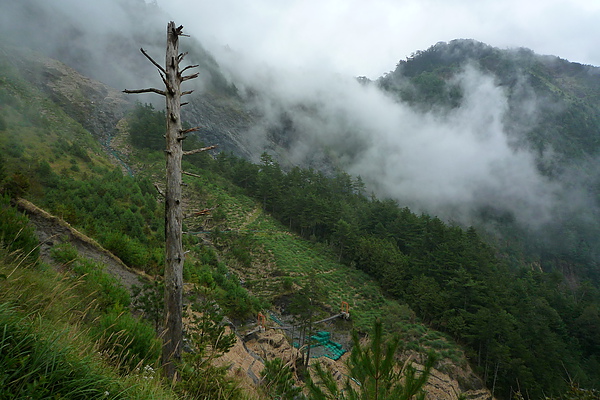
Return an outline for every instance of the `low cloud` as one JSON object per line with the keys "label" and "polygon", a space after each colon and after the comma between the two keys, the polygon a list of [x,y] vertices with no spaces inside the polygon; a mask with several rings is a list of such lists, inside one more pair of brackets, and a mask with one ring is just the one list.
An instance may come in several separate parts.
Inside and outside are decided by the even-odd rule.
{"label": "low cloud", "polygon": [[[470,65],[455,78],[464,95],[461,106],[450,111],[417,110],[386,95],[375,86],[360,84],[342,64],[355,63],[370,56],[364,46],[378,47],[379,43],[372,37],[368,40],[351,35],[345,20],[357,25],[380,20],[389,25],[395,16],[388,12],[389,20],[379,19],[393,4],[385,1],[360,10],[337,3],[346,19],[331,19],[337,8],[332,6],[312,10],[303,3],[295,6],[262,0],[250,7],[229,1],[217,4],[203,1],[193,3],[181,0],[169,5],[169,11],[195,38],[210,49],[225,73],[263,118],[245,133],[255,149],[266,147],[278,133],[290,150],[286,160],[293,164],[309,163],[318,168],[327,154],[353,175],[360,175],[376,194],[397,199],[401,205],[469,224],[481,207],[491,206],[510,213],[525,226],[542,227],[567,201],[571,210],[587,207],[592,202],[581,185],[566,188],[540,174],[536,165],[552,159],[552,148],[542,154],[532,153],[522,138],[524,132],[535,127],[541,101],[524,80],[514,90],[521,100],[518,121],[508,120],[508,94],[489,76]],[[58,58],[77,59],[80,70],[117,88],[138,88],[160,84],[156,71],[136,49],[142,46],[159,59],[164,50],[164,28],[169,18],[150,2],[129,0],[109,0],[92,4],[75,0],[23,0],[4,6],[0,20],[5,40],[32,46]],[[421,44],[409,41],[409,36],[396,35],[392,41],[410,43],[410,52],[425,48],[441,38]],[[413,7],[408,15],[421,16],[420,2],[409,2]],[[565,172],[576,182],[583,180],[574,168]],[[408,51],[399,49],[388,69],[392,67]],[[331,50],[331,36],[342,51]],[[378,69],[384,58],[374,55]],[[443,9],[445,3],[429,0]]]}
{"label": "low cloud", "polygon": [[[300,164],[315,158],[316,149],[324,147],[351,175],[359,175],[378,196],[393,198],[417,211],[426,212],[467,224],[472,223],[479,209],[490,206],[509,213],[526,226],[539,227],[553,218],[553,213],[563,188],[538,172],[537,157],[515,139],[514,125],[511,133],[505,125],[508,102],[506,90],[497,85],[492,77],[469,65],[454,79],[464,92],[461,106],[450,111],[435,110],[419,111],[386,95],[374,85],[364,85],[352,78],[315,71],[291,70],[269,73],[244,66],[239,74],[235,67],[231,75],[262,93],[256,105],[265,118],[265,125],[253,128],[252,138],[266,142],[270,127],[286,128],[295,141],[291,147],[290,161]],[[536,100],[532,92],[523,97],[522,117],[528,119],[530,129],[536,121]],[[287,127],[281,126],[282,115],[288,122]],[[242,65],[238,57],[235,66]]]}

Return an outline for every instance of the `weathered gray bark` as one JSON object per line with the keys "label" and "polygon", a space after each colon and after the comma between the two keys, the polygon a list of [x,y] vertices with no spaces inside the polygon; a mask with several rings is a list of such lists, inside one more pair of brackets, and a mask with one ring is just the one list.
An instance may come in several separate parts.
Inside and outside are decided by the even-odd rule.
{"label": "weathered gray bark", "polygon": [[[192,93],[191,91],[181,92],[181,82],[197,77],[198,73],[182,76],[183,71],[197,66],[193,65],[180,70],[178,66],[186,55],[179,53],[179,36],[182,36],[182,26],[176,28],[175,23],[171,21],[167,27],[167,48],[164,68],[155,61],[141,48],[142,53],[158,68],[166,90],[152,88],[135,90],[125,90],[124,93],[156,93],[166,97],[166,190],[164,194],[165,200],[165,230],[166,242],[165,265],[165,310],[162,337],[163,341],[162,356],[162,363],[165,376],[176,380],[176,369],[181,357],[183,334],[182,312],[183,292],[183,275],[184,253],[182,243],[182,223],[183,219],[182,198],[182,170],[183,142],[186,133],[197,130],[197,128],[183,130],[180,113],[181,105],[181,96]],[[190,154],[215,148],[211,147],[191,151]]]}
{"label": "weathered gray bark", "polygon": [[162,362],[165,373],[170,378],[174,377],[176,370],[176,365],[181,359],[181,347],[183,336],[182,316],[183,274],[184,253],[182,243],[182,223],[183,219],[182,202],[182,181],[181,167],[183,151],[182,147],[183,141],[180,113],[181,103],[181,75],[179,71],[179,31],[175,28],[175,24],[171,21],[167,28],[167,43],[165,67],[166,93],[166,176],[165,209],[166,260],[165,271],[165,320],[163,336]]}

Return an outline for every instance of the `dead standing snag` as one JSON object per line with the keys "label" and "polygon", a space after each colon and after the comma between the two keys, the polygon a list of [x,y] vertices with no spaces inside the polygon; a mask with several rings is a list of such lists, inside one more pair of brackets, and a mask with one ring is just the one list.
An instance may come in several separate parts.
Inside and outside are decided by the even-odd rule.
{"label": "dead standing snag", "polygon": [[198,73],[183,76],[182,72],[197,66],[189,66],[180,71],[179,65],[187,53],[179,53],[179,36],[187,36],[182,33],[183,25],[176,28],[173,20],[167,24],[167,42],[165,64],[164,68],[160,65],[142,49],[140,49],[144,56],[157,67],[162,80],[165,86],[165,90],[153,88],[134,90],[124,90],[125,93],[155,93],[165,96],[166,102],[166,190],[164,194],[165,200],[165,235],[166,239],[165,270],[165,305],[164,326],[162,334],[163,341],[162,356],[162,363],[165,375],[172,379],[176,379],[176,368],[181,359],[181,348],[183,336],[182,312],[183,290],[183,266],[185,253],[182,244],[182,223],[183,219],[182,200],[182,171],[181,167],[183,152],[182,143],[185,138],[185,134],[198,129],[183,130],[180,113],[181,107],[181,96],[192,93],[192,91],[181,92],[181,82],[198,77]]}

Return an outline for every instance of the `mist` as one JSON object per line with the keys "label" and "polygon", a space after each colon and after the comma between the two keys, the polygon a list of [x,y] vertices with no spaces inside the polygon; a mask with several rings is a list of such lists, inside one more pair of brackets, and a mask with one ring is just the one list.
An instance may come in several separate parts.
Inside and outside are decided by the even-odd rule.
{"label": "mist", "polygon": [[[535,154],[515,140],[514,127],[507,127],[508,96],[492,77],[472,66],[468,66],[455,78],[464,95],[460,107],[450,110],[413,108],[384,93],[374,84],[363,84],[325,57],[308,58],[305,49],[289,50],[290,59],[280,61],[265,56],[269,49],[233,48],[216,36],[207,37],[201,26],[203,18],[172,7],[167,14],[154,3],[141,0],[107,0],[100,2],[23,0],[2,5],[3,12],[0,16],[2,39],[16,45],[25,45],[64,61],[81,72],[119,89],[147,87],[161,84],[156,71],[137,50],[143,46],[160,61],[164,52],[164,29],[169,19],[186,23],[184,31],[208,48],[223,74],[238,90],[256,120],[243,134],[244,140],[255,148],[269,150],[274,130],[287,135],[287,153],[279,153],[287,164],[323,167],[331,159],[353,176],[360,176],[372,192],[379,196],[392,198],[416,212],[424,212],[465,225],[473,225],[481,208],[489,207],[510,213],[523,226],[534,230],[541,229],[556,216],[558,210],[575,212],[596,207],[588,193],[578,185],[564,186],[559,178],[551,180],[540,173],[537,164],[553,157],[551,148],[544,155]],[[524,84],[522,108],[523,130],[535,127],[538,108],[543,99],[536,99]],[[574,169],[565,172],[572,182],[583,181]]]}
{"label": "mist", "polygon": [[[312,69],[266,70],[264,66],[252,66],[240,61],[240,56],[230,53],[218,59],[242,89],[244,84],[261,94],[254,104],[265,118],[263,129],[255,127],[252,133],[254,140],[262,140],[266,143],[270,130],[280,125],[283,118],[292,122],[294,143],[288,156],[291,163],[301,165],[314,160],[320,148],[325,148],[347,172],[364,180],[370,190],[380,197],[392,198],[418,212],[425,212],[465,224],[472,224],[479,209],[489,205],[511,213],[525,226],[539,227],[550,220],[564,190],[556,181],[552,181],[540,174],[536,165],[536,156],[523,147],[516,146],[503,123],[508,107],[507,93],[495,83],[493,78],[471,66],[467,67],[456,79],[465,94],[461,106],[450,111],[435,109],[425,111],[417,110],[386,95],[374,85],[361,84],[354,78]],[[526,106],[531,121],[535,120],[535,99],[528,98]]]}
{"label": "mist", "polygon": [[127,87],[137,88],[160,83],[154,67],[144,59],[139,50],[141,46],[162,61],[164,52],[164,33],[168,17],[155,5],[147,4],[142,0],[107,0],[88,2],[73,0],[55,0],[51,1],[37,0],[1,0],[0,35],[1,43],[19,48],[31,49],[44,55],[62,61],[82,74],[119,89]]}

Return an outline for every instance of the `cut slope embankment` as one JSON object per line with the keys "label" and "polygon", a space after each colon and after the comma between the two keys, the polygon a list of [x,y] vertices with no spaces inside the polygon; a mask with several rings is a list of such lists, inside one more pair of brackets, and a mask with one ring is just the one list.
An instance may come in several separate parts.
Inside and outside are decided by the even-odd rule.
{"label": "cut slope embankment", "polygon": [[104,248],[97,242],[74,228],[68,223],[59,217],[52,215],[28,201],[24,199],[18,199],[15,204],[19,210],[27,214],[31,224],[34,226],[36,234],[40,242],[40,256],[43,261],[51,265],[55,263],[50,256],[50,252],[53,246],[67,242],[74,246],[82,257],[88,258],[105,265],[106,271],[120,280],[126,288],[131,289],[131,285],[140,285],[140,279],[151,279],[148,275],[141,271],[135,270],[129,267],[125,264],[116,256]]}

